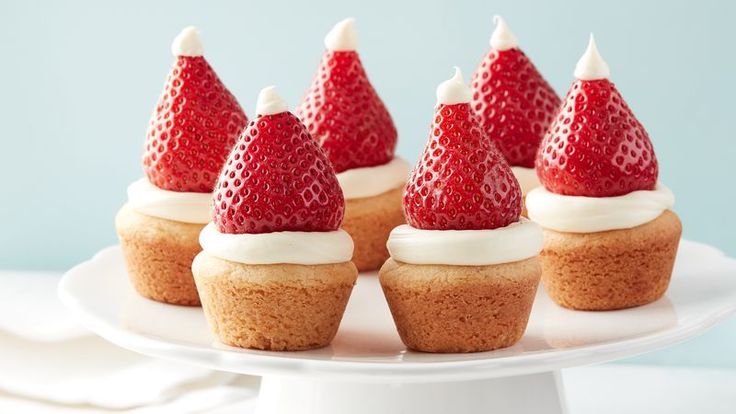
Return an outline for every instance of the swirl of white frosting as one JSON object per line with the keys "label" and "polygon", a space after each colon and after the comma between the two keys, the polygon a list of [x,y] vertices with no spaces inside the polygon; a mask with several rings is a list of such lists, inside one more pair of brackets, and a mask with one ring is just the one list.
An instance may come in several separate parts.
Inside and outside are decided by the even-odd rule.
{"label": "swirl of white frosting", "polygon": [[262,89],[260,92],[257,99],[256,112],[257,115],[272,115],[288,111],[288,104],[277,92],[275,86],[270,86]]}
{"label": "swirl of white frosting", "polygon": [[533,189],[541,185],[541,184],[534,168],[529,168],[517,166],[512,166],[511,169],[520,185],[522,192],[522,194],[526,195]]}
{"label": "swirl of white frosting", "polygon": [[194,57],[203,55],[203,45],[199,36],[199,32],[197,28],[193,26],[188,26],[181,31],[176,37],[172,43],[171,49],[174,56],[187,56]]}
{"label": "swirl of white frosting", "polygon": [[471,99],[472,95],[471,89],[465,84],[462,73],[459,67],[454,67],[455,72],[453,77],[439,84],[436,91],[437,101],[437,105],[442,104],[449,105],[463,103],[469,103]]}
{"label": "swirl of white frosting", "polygon": [[544,228],[563,232],[580,233],[588,233],[620,229],[632,228],[646,223],[655,219],[666,210],[671,209],[674,205],[674,195],[668,188],[658,183],[655,190],[647,190],[635,191],[624,195],[612,197],[593,197],[560,195],[551,192],[542,187],[536,188],[527,194],[526,202],[529,218],[538,223]]}
{"label": "swirl of white frosting", "polygon": [[537,256],[543,248],[543,234],[540,226],[522,217],[519,221],[502,228],[487,230],[423,230],[404,225],[398,226],[391,232],[387,245],[392,258],[405,263],[416,264],[464,265],[469,266],[491,265],[514,262]]}
{"label": "swirl of white frosting", "polygon": [[584,80],[596,80],[609,78],[610,74],[610,70],[608,65],[601,56],[597,48],[593,34],[591,32],[587,49],[576,65],[574,75],[577,79]]}
{"label": "swirl of white frosting", "polygon": [[353,242],[351,237],[342,229],[326,232],[306,232],[290,231],[254,234],[231,234],[221,233],[214,223],[209,223],[200,234],[199,241],[204,251],[213,256],[234,262],[246,264],[282,264],[286,263],[308,265],[339,263],[350,261],[353,253]]}
{"label": "swirl of white frosting", "polygon": [[184,192],[177,192],[162,189],[150,183],[145,177],[130,184],[127,190],[128,196],[128,206],[137,212],[147,215],[180,222],[202,224],[211,222],[213,208],[212,193]]}
{"label": "swirl of white frosting", "polygon": [[508,50],[513,48],[518,47],[518,41],[505,20],[501,16],[497,15],[492,18],[496,27],[490,39],[490,44],[493,49],[500,51]]}
{"label": "swirl of white frosting", "polygon": [[355,20],[354,18],[346,18],[336,24],[326,36],[324,41],[327,49],[333,51],[353,51],[357,50],[357,34],[354,26]]}
{"label": "swirl of white frosting", "polygon": [[377,166],[355,168],[344,171],[336,175],[345,199],[356,199],[376,196],[388,191],[405,185],[408,178],[410,166],[406,161],[398,157],[394,157],[389,163]]}

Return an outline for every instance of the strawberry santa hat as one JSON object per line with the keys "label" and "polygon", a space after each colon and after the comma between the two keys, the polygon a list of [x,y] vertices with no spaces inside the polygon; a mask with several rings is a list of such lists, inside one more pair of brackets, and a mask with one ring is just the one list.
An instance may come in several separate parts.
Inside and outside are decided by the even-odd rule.
{"label": "strawberry santa hat", "polygon": [[172,45],[172,52],[176,58],[156,107],[152,115],[146,138],[143,166],[149,182],[162,189],[180,192],[211,192],[223,163],[241,131],[247,125],[247,117],[235,98],[221,81],[203,55],[203,47],[196,27],[186,27],[175,39]]}
{"label": "strawberry santa hat", "polygon": [[490,39],[491,48],[481,62],[473,75],[471,85],[473,94],[472,107],[480,119],[483,129],[511,165],[529,168],[533,168],[536,154],[542,138],[560,106],[560,99],[552,88],[524,53],[518,46],[518,41],[503,18],[495,15],[494,20],[496,27]]}
{"label": "strawberry santa hat", "polygon": [[546,189],[556,194],[595,197],[613,197],[639,190],[654,190],[657,183],[658,163],[647,132],[628,106],[615,86],[609,79],[610,69],[599,53],[592,34],[587,49],[576,65],[575,78],[564,100],[563,106],[546,134],[540,147],[536,161],[537,174]]}
{"label": "strawberry santa hat", "polygon": [[348,18],[338,23],[325,38],[326,49],[313,82],[296,113],[308,128],[310,132],[326,153],[337,173],[353,168],[375,166],[387,163],[393,159],[397,140],[397,132],[390,114],[369,81],[357,51],[357,38],[354,26],[354,19]]}
{"label": "strawberry santa hat", "polygon": [[404,199],[404,211],[408,224],[414,228],[432,230],[478,230],[504,227],[519,220],[521,209],[521,191],[508,163],[487,137],[478,122],[470,106],[471,91],[464,83],[460,70],[456,67],[454,78],[440,84],[437,90],[437,104],[428,142],[420,159],[415,167],[407,184]]}
{"label": "strawberry santa hat", "polygon": [[214,193],[214,222],[221,233],[241,234],[248,233],[267,233],[285,231],[324,232],[338,230],[344,214],[344,201],[342,192],[333,169],[326,156],[297,117],[288,111],[287,103],[276,93],[275,87],[267,87],[260,92],[256,112],[257,118],[250,122],[230,154],[218,179]]}

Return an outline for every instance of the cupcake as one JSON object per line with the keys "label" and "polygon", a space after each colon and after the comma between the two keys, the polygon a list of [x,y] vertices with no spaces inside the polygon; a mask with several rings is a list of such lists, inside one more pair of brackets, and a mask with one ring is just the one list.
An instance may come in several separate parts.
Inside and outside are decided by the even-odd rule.
{"label": "cupcake", "polygon": [[[490,39],[491,49],[484,57],[473,76],[471,84],[472,94],[472,107],[479,118],[483,129],[509,163],[520,185],[523,198],[531,190],[540,185],[534,169],[535,158],[540,143],[548,127],[559,109],[560,100],[556,93],[520,48],[516,38],[505,21],[499,16],[494,16],[496,27]],[[525,209],[521,214],[526,215]]]}
{"label": "cupcake", "polygon": [[531,191],[527,197],[528,216],[544,228],[544,249],[541,256],[544,288],[554,301],[567,308],[586,310],[610,310],[634,307],[652,302],[662,297],[668,286],[682,229],[678,217],[672,210],[674,199],[672,192],[658,181],[658,162],[648,135],[609,78],[609,68],[600,55],[591,34],[587,50],[576,66],[574,81],[565,98],[563,107],[544,138],[536,162],[536,169],[543,186]]}
{"label": "cupcake", "polygon": [[538,225],[521,217],[521,191],[510,167],[480,127],[470,107],[471,90],[463,83],[460,71],[456,70],[455,76],[438,87],[434,119],[427,145],[406,186],[402,205],[408,222],[391,231],[388,246],[391,255],[379,272],[380,282],[401,339],[409,349],[428,352],[469,352],[486,351],[511,346],[521,338],[525,330],[541,274],[537,258],[542,246],[542,232]]}
{"label": "cupcake", "polygon": [[326,153],[335,170],[346,201],[343,227],[353,238],[355,245],[353,261],[360,271],[377,269],[388,257],[386,241],[391,230],[404,222],[401,205],[402,190],[408,174],[409,165],[394,154],[397,140],[397,132],[391,117],[385,106],[369,81],[357,52],[357,39],[353,19],[346,19],[337,24],[325,38],[326,49],[315,78],[298,110],[297,114]]}
{"label": "cupcake", "polygon": [[153,113],[147,135],[143,160],[144,177],[128,186],[128,201],[117,214],[115,224],[132,284],[141,295],[160,302],[183,305],[200,305],[191,270],[192,260],[201,249],[198,240],[199,233],[212,216],[212,192],[218,173],[238,136],[247,123],[246,115],[203,56],[203,48],[196,27],[187,27],[177,36],[172,45],[172,51],[176,58],[174,65],[169,74],[163,92]]}
{"label": "cupcake", "polygon": [[357,270],[352,262],[353,244],[349,235],[340,228],[344,212],[344,199],[334,172],[326,156],[297,117],[288,111],[285,103],[270,86],[261,91],[256,110],[257,118],[250,122],[230,154],[217,182],[214,194],[214,221],[206,226],[199,237],[203,250],[195,259],[192,269],[208,323],[221,342],[238,347],[280,351],[306,350],[328,345],[336,333],[357,276]]}

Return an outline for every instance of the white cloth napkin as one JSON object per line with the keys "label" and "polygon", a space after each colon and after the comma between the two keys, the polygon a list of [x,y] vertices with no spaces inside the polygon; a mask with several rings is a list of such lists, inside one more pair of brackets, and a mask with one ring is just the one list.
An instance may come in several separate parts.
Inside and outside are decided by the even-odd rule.
{"label": "white cloth napkin", "polygon": [[189,413],[210,412],[215,409],[255,398],[258,382],[251,377],[213,371],[187,364],[149,358],[121,348],[93,335],[77,324],[57,298],[56,291],[60,275],[51,273],[0,272],[0,348],[0,413],[128,412],[141,413]]}
{"label": "white cloth napkin", "polygon": [[[8,395],[0,394],[0,412],[16,414],[171,414],[194,413],[231,413],[245,414],[252,413],[255,405],[255,391],[246,387],[234,386],[219,386],[195,390],[163,403],[145,406],[127,410],[117,410],[81,405],[64,405],[52,404],[38,400],[23,399]],[[219,411],[237,409],[241,411]]]}
{"label": "white cloth napkin", "polygon": [[79,326],[57,298],[57,285],[60,277],[59,273],[39,272],[22,272],[0,271],[0,280],[2,284],[0,291],[0,331],[7,332],[22,338],[37,341],[59,341],[91,335],[91,333]]}

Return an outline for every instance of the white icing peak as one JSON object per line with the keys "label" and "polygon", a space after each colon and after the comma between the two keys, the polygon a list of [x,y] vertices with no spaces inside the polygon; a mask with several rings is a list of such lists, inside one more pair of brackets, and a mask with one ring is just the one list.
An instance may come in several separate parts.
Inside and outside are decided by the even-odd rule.
{"label": "white icing peak", "polygon": [[577,79],[584,80],[596,80],[609,78],[610,74],[610,70],[608,65],[601,56],[596,45],[592,32],[590,35],[588,46],[585,52],[576,64],[574,75]]}
{"label": "white icing peak", "polygon": [[469,103],[471,99],[472,93],[468,85],[465,84],[461,71],[458,67],[454,67],[455,71],[454,76],[450,79],[441,83],[437,88],[437,104],[444,104],[449,105],[463,103]]}
{"label": "white icing peak", "polygon": [[256,111],[256,115],[272,115],[288,111],[288,104],[276,91],[276,86],[270,86],[262,89],[260,92],[257,100]]}
{"label": "white icing peak", "polygon": [[332,51],[355,51],[357,48],[357,34],[354,26],[355,20],[354,18],[346,18],[336,24],[330,32],[326,36],[324,41],[327,48]]}
{"label": "white icing peak", "polygon": [[199,30],[193,26],[189,26],[185,28],[177,35],[172,44],[171,49],[174,56],[202,56],[204,51],[203,49],[203,45],[199,36]]}
{"label": "white icing peak", "polygon": [[493,49],[500,51],[508,50],[513,48],[518,47],[518,41],[510,29],[510,28],[504,19],[500,15],[495,15],[493,20],[496,27],[490,39],[490,44]]}

